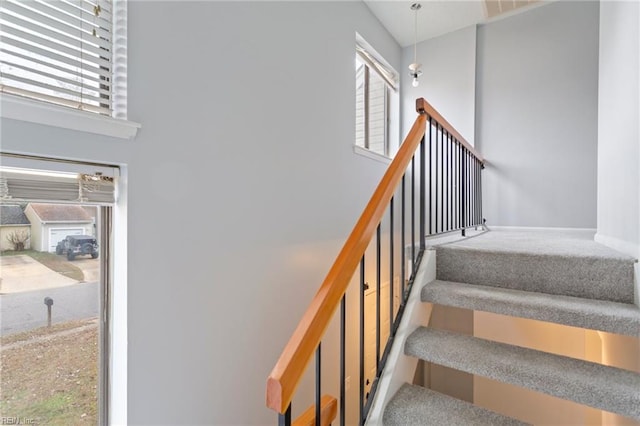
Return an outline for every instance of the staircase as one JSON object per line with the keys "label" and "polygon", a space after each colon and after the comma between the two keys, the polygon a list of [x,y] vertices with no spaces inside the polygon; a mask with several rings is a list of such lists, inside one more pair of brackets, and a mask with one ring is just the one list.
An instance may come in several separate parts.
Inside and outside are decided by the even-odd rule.
{"label": "staircase", "polygon": [[[422,301],[439,306],[496,314],[492,319],[493,334],[509,329],[511,321],[517,318],[564,325],[586,330],[596,330],[618,336],[630,336],[630,341],[640,338],[640,309],[634,304],[634,259],[616,252],[574,233],[490,231],[472,238],[436,247],[436,280],[425,285],[421,294]],[[472,336],[430,326],[417,328],[404,342],[404,354],[433,364],[469,374],[472,387],[475,376],[529,390],[622,416],[623,424],[640,424],[640,375],[637,371],[640,361],[636,362],[634,371],[587,360],[508,343],[506,337],[481,338],[476,326]],[[510,425],[529,424],[530,418],[511,413],[510,417],[418,385],[405,383],[386,406],[383,420],[386,425]],[[638,353],[637,339],[634,350]]]}

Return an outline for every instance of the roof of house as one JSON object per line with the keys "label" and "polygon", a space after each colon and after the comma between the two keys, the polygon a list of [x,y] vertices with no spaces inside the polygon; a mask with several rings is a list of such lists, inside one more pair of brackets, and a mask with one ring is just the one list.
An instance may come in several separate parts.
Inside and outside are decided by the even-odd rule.
{"label": "roof of house", "polygon": [[31,203],[30,205],[40,219],[45,222],[91,222],[92,220],[90,215],[79,205],[67,205],[45,204]]}
{"label": "roof of house", "polygon": [[23,209],[18,205],[0,205],[0,225],[30,225],[30,222],[24,213]]}

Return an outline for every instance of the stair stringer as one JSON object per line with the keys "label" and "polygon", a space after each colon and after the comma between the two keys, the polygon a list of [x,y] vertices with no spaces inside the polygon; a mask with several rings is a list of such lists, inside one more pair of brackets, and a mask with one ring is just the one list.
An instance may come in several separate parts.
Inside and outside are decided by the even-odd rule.
{"label": "stair stringer", "polygon": [[408,336],[419,327],[429,325],[433,304],[421,302],[421,295],[422,287],[436,278],[436,251],[428,248],[424,253],[409,296],[406,303],[405,310],[396,334],[384,369],[379,380],[376,393],[367,418],[364,424],[374,426],[382,426],[384,410],[390,400],[404,384],[413,382],[418,362],[418,358],[405,355],[404,350],[405,342]]}

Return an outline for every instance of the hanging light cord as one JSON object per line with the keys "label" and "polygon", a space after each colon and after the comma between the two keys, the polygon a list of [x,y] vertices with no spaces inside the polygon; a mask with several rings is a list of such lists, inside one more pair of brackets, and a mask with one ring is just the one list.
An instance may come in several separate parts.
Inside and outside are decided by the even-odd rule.
{"label": "hanging light cord", "polygon": [[414,63],[417,63],[417,23],[418,7],[415,7],[414,10],[414,59]]}

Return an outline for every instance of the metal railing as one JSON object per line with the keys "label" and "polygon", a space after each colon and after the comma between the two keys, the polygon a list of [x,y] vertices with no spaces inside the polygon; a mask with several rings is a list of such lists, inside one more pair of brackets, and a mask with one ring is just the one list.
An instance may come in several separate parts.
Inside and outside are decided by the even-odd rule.
{"label": "metal railing", "polygon": [[[358,424],[364,424],[389,353],[426,246],[426,236],[458,230],[464,235],[466,228],[482,225],[481,172],[484,160],[450,124],[424,99],[418,99],[415,104],[419,115],[325,279],[283,352],[267,381],[267,406],[277,411],[279,425],[291,425],[291,400],[308,364],[315,353],[315,413],[312,418],[316,425],[326,425],[335,420],[322,413],[330,412],[335,416],[335,410],[323,410],[322,403],[335,397],[322,396],[322,337],[339,306],[339,366],[329,373],[338,375],[338,416],[340,425],[347,425],[347,414],[353,412]],[[352,281],[358,282],[357,301],[349,306],[346,293]],[[354,374],[358,376],[357,398],[354,390],[347,390],[347,378]],[[347,359],[357,355],[357,371],[348,371]],[[354,339],[359,340],[356,354],[346,353],[351,345]],[[365,334],[371,321],[375,321],[375,336]],[[347,334],[348,325],[358,325],[357,336]],[[366,303],[367,297],[375,297],[374,313]]]}

